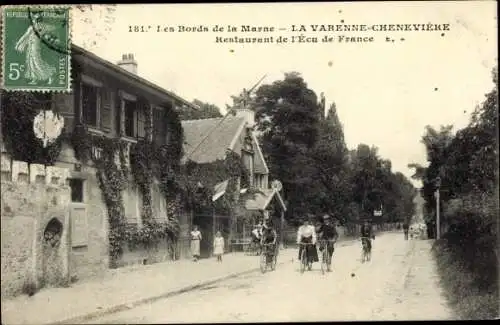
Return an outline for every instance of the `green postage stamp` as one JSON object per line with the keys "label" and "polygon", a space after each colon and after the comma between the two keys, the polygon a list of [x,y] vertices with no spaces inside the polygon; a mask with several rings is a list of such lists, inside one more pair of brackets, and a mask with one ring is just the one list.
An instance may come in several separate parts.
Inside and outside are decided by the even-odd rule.
{"label": "green postage stamp", "polygon": [[11,6],[2,8],[2,88],[11,91],[37,91],[66,92],[71,90],[71,50],[70,7],[36,6]]}

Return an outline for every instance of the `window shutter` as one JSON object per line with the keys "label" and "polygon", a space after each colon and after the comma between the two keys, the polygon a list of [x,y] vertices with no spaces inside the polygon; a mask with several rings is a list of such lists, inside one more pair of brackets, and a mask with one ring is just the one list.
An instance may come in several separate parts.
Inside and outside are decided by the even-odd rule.
{"label": "window shutter", "polygon": [[114,113],[115,119],[115,133],[118,135],[122,135],[122,107],[121,109],[122,104],[122,100],[118,93],[116,93],[114,97],[115,101],[114,100],[115,111],[114,109],[115,115]]}
{"label": "window shutter", "polygon": [[112,92],[106,89],[102,89],[101,92],[101,113],[100,111],[101,117],[100,119],[101,123],[101,127],[104,131],[108,132],[111,130],[112,118]]}
{"label": "window shutter", "polygon": [[53,103],[55,112],[59,113],[64,119],[64,128],[63,133],[71,133],[74,127],[75,115],[74,94],[58,93],[53,93]]}
{"label": "window shutter", "polygon": [[144,138],[145,136],[145,122],[144,105],[138,105],[137,108],[137,136],[140,138]]}
{"label": "window shutter", "polygon": [[164,117],[164,113],[163,109],[159,108],[157,108],[153,110],[153,131],[154,139],[155,143],[161,145],[165,144],[165,140],[164,120],[163,122]]}

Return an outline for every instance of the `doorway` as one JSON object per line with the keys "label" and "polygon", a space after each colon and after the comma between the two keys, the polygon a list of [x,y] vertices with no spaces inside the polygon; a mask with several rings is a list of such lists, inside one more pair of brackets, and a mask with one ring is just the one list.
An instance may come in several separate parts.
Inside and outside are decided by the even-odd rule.
{"label": "doorway", "polygon": [[212,252],[213,234],[213,218],[212,214],[208,215],[209,214],[202,214],[201,213],[193,215],[193,226],[197,225],[202,236],[202,239],[200,243],[200,258],[206,258],[210,257]]}

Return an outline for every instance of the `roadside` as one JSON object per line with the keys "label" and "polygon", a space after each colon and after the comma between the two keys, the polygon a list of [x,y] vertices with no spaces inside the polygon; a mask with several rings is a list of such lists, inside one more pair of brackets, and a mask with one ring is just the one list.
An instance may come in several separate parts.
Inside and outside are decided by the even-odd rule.
{"label": "roadside", "polygon": [[[136,267],[111,270],[106,276],[96,280],[74,284],[69,288],[50,288],[42,290],[32,297],[23,295],[10,300],[2,300],[2,324],[34,324],[77,323],[89,318],[131,308],[138,305],[181,293],[198,288],[198,287],[259,270],[259,259],[255,256],[247,256],[241,253],[224,254],[223,263],[217,263],[214,258],[200,260],[196,263],[190,260],[181,260]],[[282,250],[278,259],[279,264],[291,262],[296,250]]]}
{"label": "roadside", "polygon": [[[76,323],[105,314],[129,309],[135,306],[182,293],[223,280],[259,270],[259,260],[256,256],[246,255],[242,253],[230,253],[224,255],[222,263],[217,263],[214,258],[203,259],[195,263],[190,260],[180,260],[148,265],[139,265],[116,269],[111,269],[102,277],[72,284],[69,288],[44,288],[32,297],[24,295],[2,301],[2,324],[35,324]],[[280,251],[279,264],[296,261],[297,252],[294,246]],[[357,240],[347,237],[339,238],[338,247],[343,247]]]}
{"label": "roadside", "polygon": [[[373,259],[368,263],[360,263],[359,258],[360,243],[354,242],[339,246],[334,255],[333,272],[322,275],[319,262],[314,264],[311,272],[299,273],[299,263],[287,263],[264,275],[257,273],[247,274],[165,299],[142,305],[135,308],[93,319],[87,323],[92,324],[225,323],[257,322],[344,321],[441,320],[453,318],[444,300],[439,293],[434,266],[430,252],[430,242],[418,240],[405,241],[402,234],[392,233],[379,236],[374,245]],[[307,288],[311,295],[304,295],[296,288]]]}

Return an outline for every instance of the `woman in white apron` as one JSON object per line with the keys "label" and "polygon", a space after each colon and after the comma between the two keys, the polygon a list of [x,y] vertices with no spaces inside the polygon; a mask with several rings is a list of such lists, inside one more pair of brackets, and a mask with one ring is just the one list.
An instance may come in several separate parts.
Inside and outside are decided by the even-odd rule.
{"label": "woman in white apron", "polygon": [[194,262],[198,260],[200,256],[200,244],[202,237],[201,233],[198,229],[198,226],[195,225],[193,228],[193,231],[191,231],[191,253],[194,259]]}

